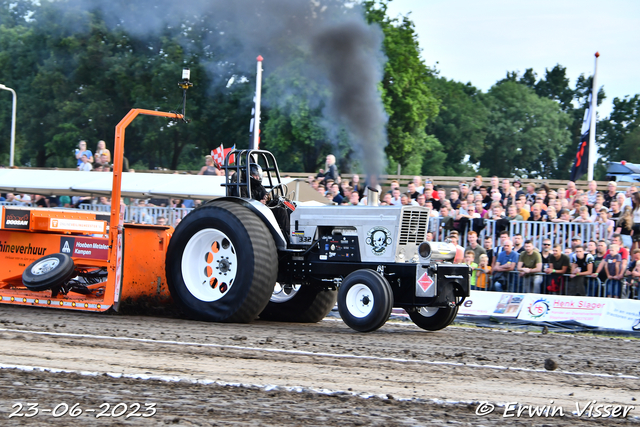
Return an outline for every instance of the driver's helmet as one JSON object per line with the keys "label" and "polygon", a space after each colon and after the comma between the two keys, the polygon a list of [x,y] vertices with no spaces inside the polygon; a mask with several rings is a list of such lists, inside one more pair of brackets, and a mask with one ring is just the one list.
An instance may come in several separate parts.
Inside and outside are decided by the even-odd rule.
{"label": "driver's helmet", "polygon": [[250,163],[250,176],[255,179],[261,181],[262,181],[263,171],[260,165],[255,163]]}

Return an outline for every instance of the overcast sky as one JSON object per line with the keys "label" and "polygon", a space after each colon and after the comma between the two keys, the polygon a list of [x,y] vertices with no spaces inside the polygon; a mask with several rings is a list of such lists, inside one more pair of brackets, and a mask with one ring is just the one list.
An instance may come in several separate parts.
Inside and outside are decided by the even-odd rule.
{"label": "overcast sky", "polygon": [[532,67],[539,77],[544,76],[545,70],[559,64],[567,68],[572,88],[579,74],[591,75],[594,70],[594,53],[600,51],[598,64],[598,86],[604,86],[607,98],[598,110],[600,118],[610,114],[613,98],[640,93],[640,1],[636,0],[482,0],[392,0],[387,13],[392,17],[411,12],[410,17],[415,24],[423,57],[427,65],[436,67],[445,78],[470,83],[485,91],[510,71],[523,71]]}

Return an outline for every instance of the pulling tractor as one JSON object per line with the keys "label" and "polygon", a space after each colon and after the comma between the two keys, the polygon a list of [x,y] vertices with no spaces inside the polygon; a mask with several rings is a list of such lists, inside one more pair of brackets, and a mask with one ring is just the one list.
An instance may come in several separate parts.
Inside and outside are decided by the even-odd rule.
{"label": "pulling tractor", "polygon": [[[430,210],[421,207],[337,206],[296,206],[290,201],[273,155],[265,150],[236,150],[227,155],[224,166],[226,196],[214,199],[189,213],[176,227],[125,224],[120,203],[125,128],[139,114],[182,119],[180,114],[134,109],[116,126],[111,214],[103,217],[96,213],[69,210],[8,207],[0,208],[0,303],[95,311],[117,310],[123,299],[159,298],[178,305],[187,317],[214,322],[249,322],[257,319],[292,322],[319,322],[337,303],[341,317],[349,327],[362,332],[375,331],[387,321],[394,306],[405,309],[415,324],[426,330],[440,330],[453,322],[460,304],[469,294],[470,267],[462,263],[463,249],[453,244],[425,242]],[[262,170],[262,185],[268,194],[266,200],[256,201],[250,170],[257,164]]]}

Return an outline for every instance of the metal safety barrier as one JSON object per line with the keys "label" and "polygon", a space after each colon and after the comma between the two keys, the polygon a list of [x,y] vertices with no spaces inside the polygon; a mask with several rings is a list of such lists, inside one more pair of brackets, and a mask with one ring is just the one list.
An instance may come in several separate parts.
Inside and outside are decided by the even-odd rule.
{"label": "metal safety barrier", "polygon": [[[594,297],[606,297],[614,294],[611,279],[607,279],[604,283],[597,277],[587,276],[577,276],[573,279],[570,274],[554,274],[536,273],[527,277],[520,275],[518,271],[512,271],[497,277],[490,272],[475,268],[472,277],[472,290],[518,293],[530,293],[571,296],[576,295]],[[638,287],[623,279],[620,285],[620,293],[622,298],[640,299]]]}

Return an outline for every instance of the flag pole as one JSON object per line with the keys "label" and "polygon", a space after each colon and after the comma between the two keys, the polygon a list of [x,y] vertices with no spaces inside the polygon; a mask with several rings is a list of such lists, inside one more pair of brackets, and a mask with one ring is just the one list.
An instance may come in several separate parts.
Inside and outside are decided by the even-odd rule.
{"label": "flag pole", "polygon": [[255,114],[254,119],[253,134],[252,149],[259,149],[260,125],[260,113],[261,95],[262,73],[262,65],[263,57],[258,55],[257,60],[256,90],[255,103]]}
{"label": "flag pole", "polygon": [[598,51],[595,54],[595,68],[593,78],[592,90],[591,105],[591,115],[589,135],[589,145],[588,168],[588,181],[593,181],[594,167],[597,155],[595,144],[596,117],[597,97],[597,77],[598,59],[600,55]]}

